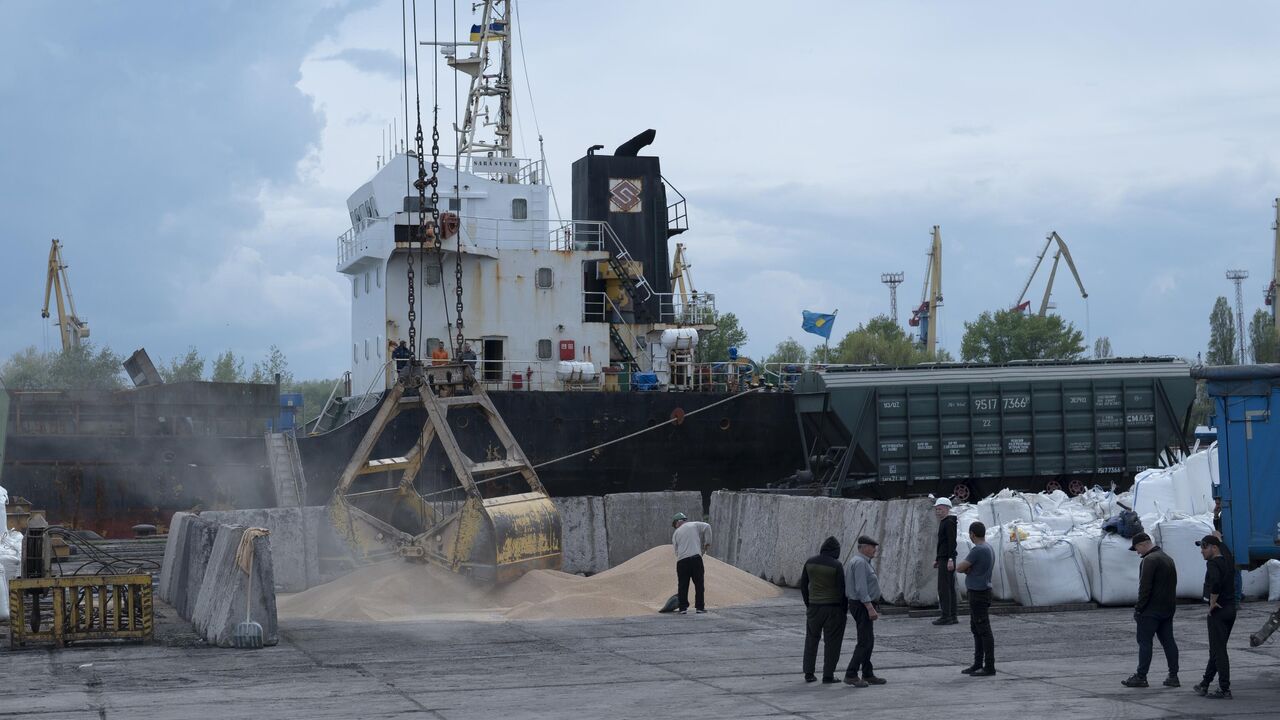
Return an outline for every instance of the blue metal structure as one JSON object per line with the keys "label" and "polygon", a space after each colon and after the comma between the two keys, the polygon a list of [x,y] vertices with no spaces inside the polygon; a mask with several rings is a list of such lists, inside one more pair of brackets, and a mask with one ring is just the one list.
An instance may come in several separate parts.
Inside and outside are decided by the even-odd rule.
{"label": "blue metal structure", "polygon": [[1220,482],[1218,493],[1222,503],[1222,528],[1224,539],[1232,550],[1238,564],[1244,567],[1255,567],[1270,559],[1280,559],[1280,416],[1273,415],[1273,407],[1280,412],[1280,364],[1265,365],[1206,367],[1193,370],[1193,377],[1206,380],[1208,393],[1213,401],[1217,432]]}

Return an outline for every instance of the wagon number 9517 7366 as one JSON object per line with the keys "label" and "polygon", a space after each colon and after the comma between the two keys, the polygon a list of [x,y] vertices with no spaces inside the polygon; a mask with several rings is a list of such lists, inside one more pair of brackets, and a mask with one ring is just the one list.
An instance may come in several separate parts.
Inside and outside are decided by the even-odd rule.
{"label": "wagon number 9517 7366", "polygon": [[993,411],[999,408],[1006,410],[1017,410],[1026,409],[1029,405],[1030,397],[1025,395],[1000,398],[991,397],[989,398],[974,398],[974,406],[976,411]]}

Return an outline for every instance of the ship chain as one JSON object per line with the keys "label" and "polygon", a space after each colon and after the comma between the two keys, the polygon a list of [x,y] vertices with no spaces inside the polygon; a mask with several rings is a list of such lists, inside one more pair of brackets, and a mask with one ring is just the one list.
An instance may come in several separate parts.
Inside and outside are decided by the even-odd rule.
{"label": "ship chain", "polygon": [[[424,139],[421,119],[420,100],[417,109],[417,122],[415,139],[418,164],[418,177],[414,184],[418,192],[419,223],[416,239],[419,249],[426,236],[426,214],[424,209],[426,204],[425,190],[427,185],[424,161]],[[407,255],[408,277],[408,332],[409,344],[416,359],[419,355],[416,339],[415,281],[413,253],[413,242],[415,238],[411,238]]]}

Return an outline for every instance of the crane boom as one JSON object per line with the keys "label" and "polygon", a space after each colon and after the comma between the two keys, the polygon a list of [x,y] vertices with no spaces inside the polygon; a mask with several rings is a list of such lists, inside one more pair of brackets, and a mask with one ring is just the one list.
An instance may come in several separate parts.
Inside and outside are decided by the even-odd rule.
{"label": "crane boom", "polygon": [[77,314],[67,272],[67,266],[63,261],[61,250],[61,242],[57,239],[52,239],[48,260],[44,303],[41,314],[42,318],[50,318],[49,308],[51,296],[56,299],[57,321],[63,351],[65,352],[80,345],[80,341],[89,337],[90,333],[87,321],[81,320]]}
{"label": "crane boom", "polygon": [[1013,309],[1021,309],[1029,305],[1029,301],[1024,304],[1024,299],[1029,288],[1050,247],[1056,244],[1053,261],[1048,280],[1039,309],[1038,315],[1042,317],[1047,313],[1059,262],[1064,259],[1068,268],[1071,272],[1083,299],[1088,299],[1088,294],[1066,243],[1055,231],[1051,231],[1046,237],[1045,244],[1037,258],[1036,262],[1031,271],[1015,304]]}

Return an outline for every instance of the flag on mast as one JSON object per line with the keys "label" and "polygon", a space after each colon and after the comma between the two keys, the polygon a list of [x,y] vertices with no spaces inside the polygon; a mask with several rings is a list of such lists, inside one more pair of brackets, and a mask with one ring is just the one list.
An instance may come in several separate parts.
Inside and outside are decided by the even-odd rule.
{"label": "flag on mast", "polygon": [[829,340],[836,315],[834,312],[829,314],[825,313],[817,313],[805,310],[803,312],[802,329],[806,332],[812,333],[823,337]]}

